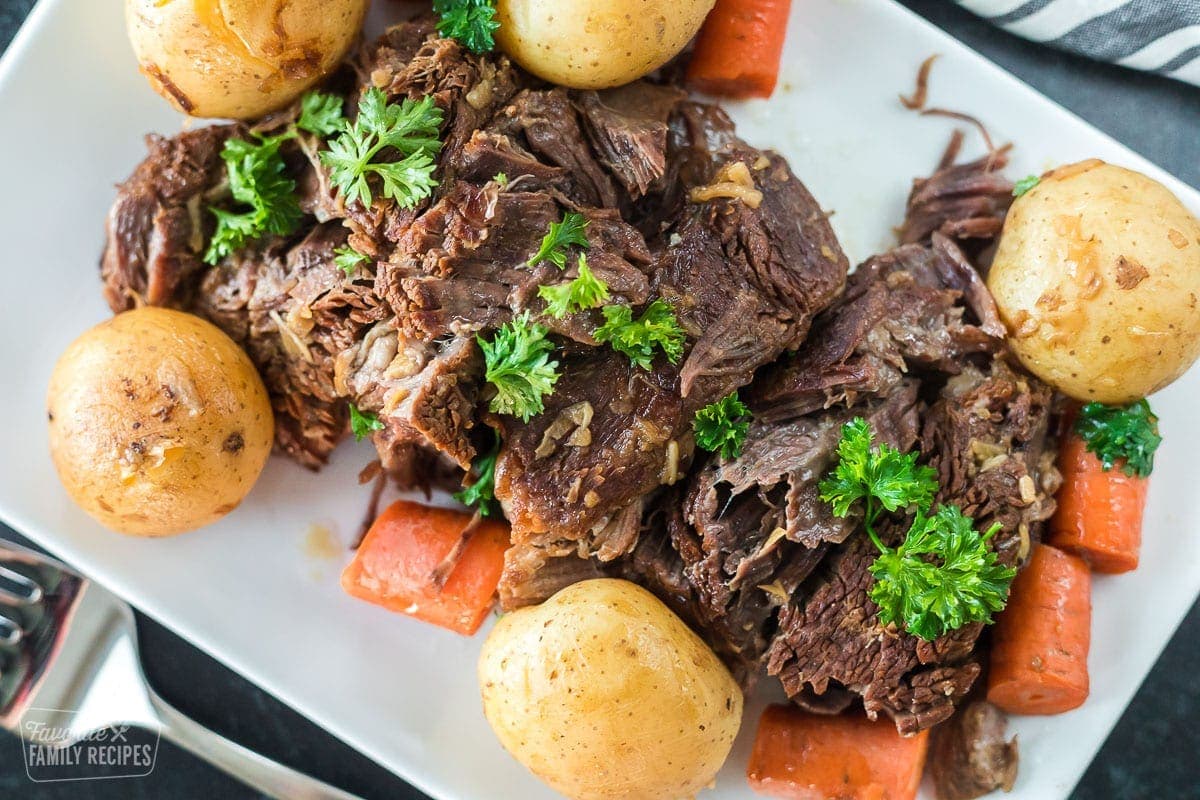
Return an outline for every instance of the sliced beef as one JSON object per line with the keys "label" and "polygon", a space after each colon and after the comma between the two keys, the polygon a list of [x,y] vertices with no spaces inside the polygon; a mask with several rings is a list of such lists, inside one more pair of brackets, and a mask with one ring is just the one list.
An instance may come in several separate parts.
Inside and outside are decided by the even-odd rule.
{"label": "sliced beef", "polygon": [[180,306],[190,294],[192,280],[203,267],[202,258],[212,227],[206,199],[224,178],[224,164],[219,155],[225,141],[239,129],[233,126],[213,126],[185,132],[171,139],[152,134],[146,137],[148,156],[118,189],[118,194],[106,221],[106,245],[100,263],[106,301],[115,313],[135,307],[139,304]]}
{"label": "sliced beef", "polygon": [[[756,209],[739,200],[723,198],[684,206],[680,217],[655,245],[660,251],[651,269],[653,293],[672,303],[690,344],[680,364],[674,366],[660,356],[648,371],[633,366],[625,356],[603,348],[564,360],[554,394],[547,398],[545,413],[522,425],[498,418],[505,442],[497,467],[497,492],[513,525],[515,542],[532,541],[546,536],[591,541],[633,502],[661,484],[672,484],[686,471],[692,452],[691,422],[695,411],[749,382],[756,369],[804,340],[813,316],[832,301],[843,285],[846,263],[824,213],[779,157],[754,151],[731,134],[732,124],[724,117],[725,137],[712,137],[720,149],[708,152],[708,171],[692,171],[704,184],[728,163],[741,162],[752,174],[763,199]],[[567,410],[582,403],[592,410],[586,444],[547,443],[547,436]],[[684,104],[679,113],[715,120],[720,114],[710,108]],[[676,157],[696,161],[696,147],[676,148]]]}
{"label": "sliced beef", "polygon": [[933,730],[929,762],[938,800],[972,800],[998,790],[1011,791],[1016,780],[1018,764],[1018,747],[1016,737],[1006,740],[1007,720],[1003,712],[986,701],[976,700],[966,704],[947,722]]}

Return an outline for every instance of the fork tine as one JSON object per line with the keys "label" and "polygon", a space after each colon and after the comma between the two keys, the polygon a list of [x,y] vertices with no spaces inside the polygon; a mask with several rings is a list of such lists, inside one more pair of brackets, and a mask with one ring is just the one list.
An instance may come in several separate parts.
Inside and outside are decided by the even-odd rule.
{"label": "fork tine", "polygon": [[0,564],[0,603],[18,607],[36,605],[42,601],[44,593],[42,587],[32,579],[26,575]]}
{"label": "fork tine", "polygon": [[23,631],[20,625],[4,616],[0,614],[0,645],[14,647],[20,643],[23,637]]}

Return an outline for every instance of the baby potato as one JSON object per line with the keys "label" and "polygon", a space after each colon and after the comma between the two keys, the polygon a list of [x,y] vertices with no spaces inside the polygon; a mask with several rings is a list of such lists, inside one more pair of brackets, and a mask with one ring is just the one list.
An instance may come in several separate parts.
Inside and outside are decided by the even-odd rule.
{"label": "baby potato", "polygon": [[707,645],[661,602],[643,588],[623,580],[597,579],[570,585],[539,606],[518,610],[501,618],[485,642],[478,666],[485,715],[504,747],[538,777],[572,800],[675,800],[691,797],[710,783],[726,759],[741,722],[743,699],[738,685]]}
{"label": "baby potato", "polygon": [[696,33],[716,0],[496,0],[498,27],[495,38],[500,48],[527,70],[548,81],[573,88],[600,89],[628,83],[660,67],[680,52]]}
{"label": "baby potato", "polygon": [[1142,174],[1094,159],[1052,170],[1011,206],[987,281],[1009,333],[1009,344],[1028,370],[1066,394],[1080,400],[1122,405],[1162,389],[1184,373],[1200,354],[1200,223],[1166,187]]}
{"label": "baby potato", "polygon": [[236,507],[247,494],[267,461],[273,438],[273,415],[264,385],[245,353],[217,327],[193,315],[166,309],[146,307],[121,314],[87,331],[67,348],[53,371],[48,394],[50,449],[59,476],[72,499],[100,523],[117,532],[142,536],[163,536],[193,529],[218,519]]}
{"label": "baby potato", "polygon": [[360,31],[369,0],[126,0],[126,27],[141,70],[156,91],[181,111],[196,117],[250,119],[287,105],[331,72],[354,43]]}

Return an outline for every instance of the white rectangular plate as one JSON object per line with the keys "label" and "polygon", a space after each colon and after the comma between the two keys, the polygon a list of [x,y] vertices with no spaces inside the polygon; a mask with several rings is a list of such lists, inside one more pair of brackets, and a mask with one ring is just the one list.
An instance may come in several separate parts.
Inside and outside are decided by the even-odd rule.
{"label": "white rectangular plate", "polygon": [[[438,799],[552,796],[501,750],[483,720],[473,672],[480,639],[465,639],[350,599],[339,589],[338,576],[349,551],[315,546],[312,525],[325,525],[344,546],[353,536],[368,497],[354,475],[372,457],[367,445],[346,444],[318,476],[275,457],[247,502],[227,519],[201,532],[161,541],[124,538],[102,530],[69,502],[55,476],[46,448],[44,393],[53,363],[72,338],[107,316],[96,271],[104,219],[114,188],[144,155],[141,138],[146,131],[177,132],[181,120],[144,84],[126,41],[120,0],[83,3],[43,0],[0,65],[0,157],[6,182],[0,226],[9,283],[0,302],[0,377],[0,517],[354,746]],[[1163,181],[1199,212],[1200,195],[1068,113],[908,12],[886,0],[796,0],[780,89],[772,100],[730,106],[747,141],[780,150],[828,210],[853,262],[889,247],[912,178],[932,171],[953,124],[902,110],[895,97],[910,90],[917,66],[928,54],[941,53],[931,80],[931,103],[978,115],[998,141],[1015,142],[1013,177],[1088,156],[1137,168]],[[1070,792],[1200,589],[1200,492],[1196,492],[1194,454],[1200,450],[1200,418],[1193,412],[1200,376],[1196,370],[1155,399],[1165,437],[1149,500],[1141,568],[1134,574],[1095,580],[1091,697],[1083,708],[1059,717],[1014,719],[1023,752],[1017,797],[1062,798]],[[760,701],[752,705],[742,737],[709,799],[750,796],[742,772]],[[377,2],[374,23],[395,5]]]}

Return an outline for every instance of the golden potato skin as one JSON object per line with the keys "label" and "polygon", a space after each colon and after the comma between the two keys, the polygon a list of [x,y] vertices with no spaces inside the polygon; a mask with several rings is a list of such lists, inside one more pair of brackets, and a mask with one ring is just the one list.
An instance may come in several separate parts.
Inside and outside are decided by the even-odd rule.
{"label": "golden potato skin", "polygon": [[597,579],[570,585],[542,604],[502,616],[484,644],[478,667],[485,715],[505,748],[530,770],[556,790],[574,800],[667,800],[692,797],[712,780],[727,757],[741,722],[743,700],[739,687],[707,645],[650,592],[625,580]]}
{"label": "golden potato skin", "polygon": [[156,90],[178,109],[193,116],[250,119],[287,105],[333,70],[356,40],[367,9],[368,0],[125,0],[127,31],[141,70]]}
{"label": "golden potato skin", "polygon": [[1029,371],[1077,400],[1125,404],[1162,389],[1186,371],[1200,353],[1200,223],[1166,187],[1144,175],[1095,159],[1052,170],[1030,191],[1013,201],[987,281],[1010,335],[1009,344]]}
{"label": "golden potato skin", "polygon": [[696,33],[716,0],[498,0],[496,4],[499,27],[495,35],[498,46],[525,69],[546,80],[573,88],[600,89],[628,83],[658,68],[677,55]]}
{"label": "golden potato skin", "polygon": [[115,531],[140,536],[164,536],[193,529],[217,520],[237,506],[253,486],[270,453],[273,437],[273,415],[264,385],[245,353],[217,327],[197,317],[174,310],[146,307],[121,314],[89,330],[69,346],[56,365],[47,394],[51,454],[60,477],[72,499],[100,523]]}

